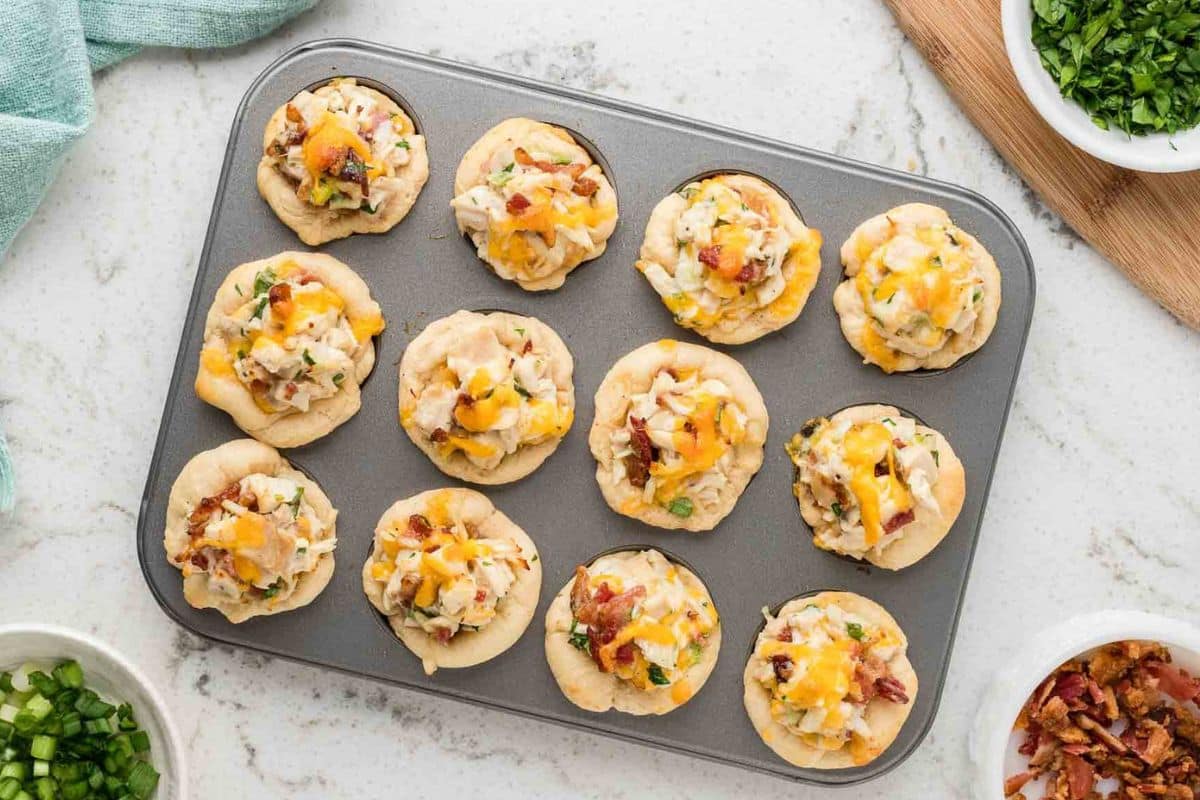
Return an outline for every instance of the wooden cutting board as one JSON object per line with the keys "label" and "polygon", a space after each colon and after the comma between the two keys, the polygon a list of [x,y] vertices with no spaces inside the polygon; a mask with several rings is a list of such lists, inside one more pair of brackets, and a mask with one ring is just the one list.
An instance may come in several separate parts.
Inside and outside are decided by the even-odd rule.
{"label": "wooden cutting board", "polygon": [[1117,265],[1141,289],[1190,327],[1200,329],[1200,172],[1171,175],[1140,173],[1109,165],[1072,146],[1046,123],[1024,96],[1006,55],[1000,21],[1000,0],[886,0],[908,37],[920,50],[968,116],[1051,209],[1058,213],[1076,232]]}

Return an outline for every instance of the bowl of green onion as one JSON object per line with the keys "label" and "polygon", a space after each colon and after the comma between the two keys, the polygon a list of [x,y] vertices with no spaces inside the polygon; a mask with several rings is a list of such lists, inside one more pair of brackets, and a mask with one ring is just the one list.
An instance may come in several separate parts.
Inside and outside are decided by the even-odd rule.
{"label": "bowl of green onion", "polygon": [[1180,172],[1200,169],[1200,3],[1193,0],[1002,0],[1001,14],[1007,53],[1022,89],[1044,119],[1074,145],[1107,162],[1144,172]]}
{"label": "bowl of green onion", "polygon": [[187,778],[182,742],[162,698],[144,675],[113,649],[88,635],[57,626],[23,624],[0,626],[0,800],[187,800]]}

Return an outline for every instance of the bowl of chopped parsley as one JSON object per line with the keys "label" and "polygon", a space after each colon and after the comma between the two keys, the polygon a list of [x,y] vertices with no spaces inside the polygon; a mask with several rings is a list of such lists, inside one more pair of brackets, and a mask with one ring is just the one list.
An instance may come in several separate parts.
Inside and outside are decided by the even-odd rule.
{"label": "bowl of chopped parsley", "polygon": [[1007,52],[1022,89],[1045,120],[1074,145],[1107,162],[1143,172],[1179,172],[1200,169],[1200,0],[1002,0],[1002,21]]}
{"label": "bowl of chopped parsley", "polygon": [[0,800],[186,800],[187,778],[180,737],[163,700],[147,679],[118,653],[92,637],[60,627],[30,624],[0,626]]}

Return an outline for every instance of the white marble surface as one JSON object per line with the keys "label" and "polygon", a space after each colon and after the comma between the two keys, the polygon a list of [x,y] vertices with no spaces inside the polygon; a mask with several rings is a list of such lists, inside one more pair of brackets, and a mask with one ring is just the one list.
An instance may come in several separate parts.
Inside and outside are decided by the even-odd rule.
{"label": "white marble surface", "polygon": [[17,512],[0,526],[0,619],[64,622],[97,633],[132,655],[173,699],[194,766],[193,797],[309,798],[424,795],[436,789],[463,796],[698,797],[779,793],[813,799],[824,791],[211,645],[180,630],[163,615],[142,582],[134,551],[135,517],[231,119],[246,85],[271,59],[300,41],[334,34],[362,37],[562,83],[966,185],[986,193],[1016,220],[1036,259],[1041,290],[1025,363],[994,484],[941,711],[927,740],[904,765],[875,783],[842,792],[843,797],[962,798],[968,792],[965,735],[992,666],[1018,649],[1029,632],[1065,615],[1108,606],[1147,609],[1183,617],[1200,615],[1197,465],[1200,339],[1146,299],[1041,206],[962,116],[877,0],[832,0],[606,4],[602,25],[545,2],[401,3],[394,0],[326,0],[314,11],[258,44],[219,53],[147,52],[99,77],[97,125],[72,153],[44,205],[0,268],[0,423],[9,435],[21,485]]}

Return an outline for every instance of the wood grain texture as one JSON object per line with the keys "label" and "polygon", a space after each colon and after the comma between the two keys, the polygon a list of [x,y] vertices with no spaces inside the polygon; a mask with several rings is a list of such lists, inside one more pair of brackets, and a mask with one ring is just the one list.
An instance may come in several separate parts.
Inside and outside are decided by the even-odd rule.
{"label": "wood grain texture", "polygon": [[1090,244],[1116,264],[1139,287],[1190,327],[1200,329],[1200,173],[1167,175],[1133,172],[1101,161],[1074,147],[1046,124],[1022,92],[1007,57],[1000,25],[1000,0],[886,0],[906,34],[926,58],[963,110],[1041,198]]}

